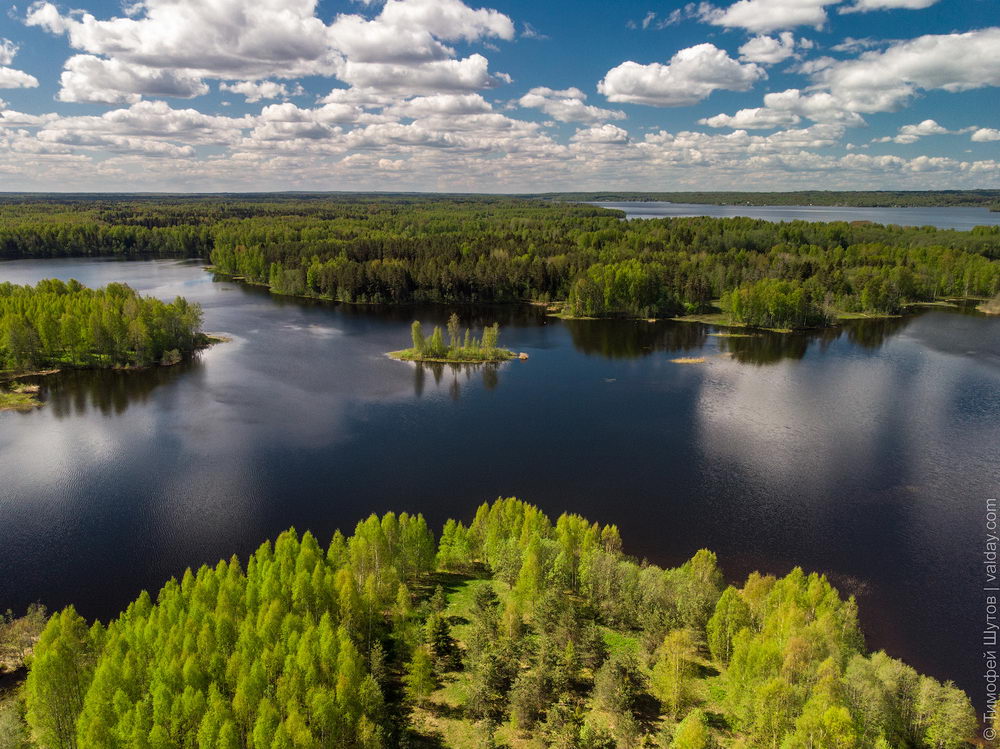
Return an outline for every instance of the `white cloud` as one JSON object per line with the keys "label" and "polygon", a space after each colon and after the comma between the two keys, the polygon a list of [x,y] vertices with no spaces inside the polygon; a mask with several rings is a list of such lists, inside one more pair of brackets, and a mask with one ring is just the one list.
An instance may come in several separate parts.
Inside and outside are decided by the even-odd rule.
{"label": "white cloud", "polygon": [[916,142],[921,138],[929,135],[956,134],[960,132],[967,132],[970,130],[956,131],[949,130],[940,125],[934,119],[927,119],[919,123],[905,125],[899,128],[897,136],[888,136],[876,139],[872,142],[883,143],[891,142],[899,144],[911,144]]}
{"label": "white cloud", "polygon": [[700,13],[701,19],[711,24],[732,28],[740,28],[759,34],[806,25],[821,29],[827,22],[826,6],[836,4],[840,0],[739,0],[725,9],[708,6],[702,9]]}
{"label": "white cloud", "polygon": [[33,88],[39,85],[37,78],[22,71],[6,67],[0,67],[0,89],[29,88]]}
{"label": "white cloud", "polygon": [[231,80],[290,79],[314,75],[335,76],[349,84],[392,92],[427,93],[488,88],[510,80],[506,75],[489,75],[487,59],[476,53],[459,60],[447,42],[471,42],[487,38],[513,39],[515,27],[507,16],[492,9],[472,9],[459,0],[387,0],[374,18],[342,13],[328,26],[317,15],[317,0],[212,0],[143,0],[133,5],[125,16],[101,20],[89,13],[75,11],[65,16],[50,1],[42,0],[30,6],[25,23],[68,36],[70,46],[87,54],[68,78],[73,87],[63,95],[65,99],[128,102],[142,95],[190,96],[202,90],[204,78]]}
{"label": "white cloud", "polygon": [[[38,136],[51,141],[70,138],[70,133],[79,138],[109,136],[172,141],[180,141],[187,145],[223,145],[235,143],[242,130],[250,126],[252,121],[245,118],[230,118],[207,115],[192,109],[173,109],[164,102],[141,101],[127,108],[111,110],[99,116],[55,117],[45,122]],[[62,133],[58,137],[50,133]]]}
{"label": "white cloud", "polygon": [[287,98],[291,96],[299,96],[305,93],[300,86],[294,87],[290,91],[286,85],[271,81],[240,81],[233,84],[223,83],[219,85],[220,91],[243,95],[247,103],[255,103],[265,99]]}
{"label": "white cloud", "polygon": [[661,106],[678,106],[692,104],[706,98],[715,90],[747,91],[757,81],[766,76],[765,70],[754,63],[742,64],[709,42],[678,51],[666,65],[658,63],[643,65],[631,61],[625,62],[610,70],[598,85],[598,91],[614,102],[625,102]]}
{"label": "white cloud", "polygon": [[563,122],[599,123],[604,121],[625,119],[625,113],[619,110],[611,110],[585,104],[586,94],[576,88],[556,90],[546,87],[536,87],[520,98],[518,103],[521,107],[539,109],[556,120]]}
{"label": "white cloud", "polygon": [[15,43],[8,39],[0,38],[0,66],[6,66],[11,64],[19,48]]}
{"label": "white cloud", "polygon": [[511,81],[510,77],[503,73],[491,75],[488,69],[488,60],[480,54],[474,54],[466,58],[434,61],[413,65],[385,63],[356,63],[349,60],[340,67],[337,77],[353,86],[389,94],[431,94],[441,92],[458,92],[492,88]]}
{"label": "white cloud", "polygon": [[839,13],[844,14],[858,12],[865,12],[877,10],[902,9],[923,9],[933,5],[939,0],[855,0],[853,5],[841,7]]}
{"label": "white cloud", "polygon": [[43,0],[30,6],[26,21],[29,26],[39,26],[53,33],[66,33],[73,48],[95,55],[111,57],[125,63],[157,68],[182,69],[225,78],[264,77],[276,72],[279,78],[332,72],[338,56],[329,44],[327,27],[315,14],[317,0],[258,0],[250,5],[243,0],[217,0],[210,2],[195,0],[142,0],[133,16],[99,20],[89,12],[61,16],[53,4]]}
{"label": "white cloud", "polygon": [[985,142],[1000,141],[1000,130],[991,128],[980,128],[975,130],[970,139],[975,142]]}
{"label": "white cloud", "polygon": [[38,80],[33,76],[24,72],[6,66],[10,65],[17,53],[19,47],[8,39],[0,39],[0,89],[33,88],[39,85]]}
{"label": "white cloud", "polygon": [[990,86],[1000,86],[1000,28],[995,27],[959,34],[927,35],[894,44],[883,51],[866,52],[856,59],[833,64],[815,74],[816,83],[828,89],[848,110],[856,112],[881,112],[897,110],[920,91],[937,89],[955,92]]}
{"label": "white cloud", "polygon": [[799,123],[800,117],[792,112],[761,107],[762,108],[741,109],[734,115],[721,114],[699,120],[699,124],[707,125],[714,128],[755,129],[766,129],[778,127],[785,127]]}
{"label": "white cloud", "polygon": [[605,124],[584,129],[579,129],[571,138],[572,141],[579,143],[604,144],[623,144],[629,142],[629,136],[626,130],[611,124]]}
{"label": "white cloud", "polygon": [[778,38],[762,35],[755,36],[739,48],[740,60],[766,64],[773,64],[781,62],[795,55],[795,39],[792,32],[782,32]]}
{"label": "white cloud", "polygon": [[785,91],[766,94],[764,98],[765,108],[796,114],[820,123],[836,123],[852,126],[860,126],[866,124],[860,115],[846,108],[842,101],[828,92],[804,94],[798,89],[786,89]]}
{"label": "white cloud", "polygon": [[437,95],[417,97],[397,103],[383,110],[383,114],[393,116],[408,118],[418,118],[439,115],[462,115],[492,112],[492,106],[480,94],[435,94]]}
{"label": "white cloud", "polygon": [[60,78],[61,88],[57,96],[59,100],[67,102],[99,102],[111,104],[138,102],[145,95],[190,98],[207,93],[209,88],[200,78],[181,71],[124,63],[116,59],[105,59],[90,55],[74,55],[67,60]]}

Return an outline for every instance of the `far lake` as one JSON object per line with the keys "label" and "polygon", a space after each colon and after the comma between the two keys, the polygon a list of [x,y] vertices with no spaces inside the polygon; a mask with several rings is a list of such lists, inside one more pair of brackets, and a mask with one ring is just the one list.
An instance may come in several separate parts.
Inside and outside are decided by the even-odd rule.
{"label": "far lake", "polygon": [[[74,278],[94,287],[118,280],[165,300],[179,294],[204,305],[206,330],[229,334],[234,341],[205,350],[194,363],[143,372],[71,372],[39,380],[46,406],[31,413],[0,413],[0,608],[20,610],[37,599],[54,609],[72,601],[87,617],[110,617],[145,588],[153,590],[186,567],[248,552],[289,526],[313,530],[323,542],[373,511],[422,511],[437,528],[450,515],[470,520],[479,502],[516,494],[554,515],[566,510],[619,525],[628,551],[665,565],[679,564],[703,546],[714,550],[733,581],[756,569],[782,574],[795,565],[827,572],[844,593],[857,593],[869,642],[937,677],[955,679],[981,707],[982,556],[987,498],[1000,494],[1000,320],[966,310],[935,310],[901,319],[859,322],[811,335],[718,338],[710,327],[693,324],[555,320],[534,306],[457,309],[475,324],[501,322],[501,343],[531,358],[479,369],[415,367],[383,356],[407,344],[412,319],[441,325],[452,308],[365,308],[289,299],[213,277],[196,262],[154,260],[129,262],[80,259],[0,262],[0,280],[28,284],[47,277]],[[677,357],[705,357],[702,364],[674,364]],[[860,209],[819,209],[858,216]]]}
{"label": "far lake", "polygon": [[594,205],[625,211],[628,219],[640,219],[701,216],[718,217],[746,217],[778,222],[801,220],[822,222],[841,221],[859,221],[906,226],[933,226],[945,229],[968,230],[978,225],[1000,225],[1000,212],[993,212],[981,207],[923,207],[901,208],[816,206],[749,206],[627,201],[623,202],[599,202]]}

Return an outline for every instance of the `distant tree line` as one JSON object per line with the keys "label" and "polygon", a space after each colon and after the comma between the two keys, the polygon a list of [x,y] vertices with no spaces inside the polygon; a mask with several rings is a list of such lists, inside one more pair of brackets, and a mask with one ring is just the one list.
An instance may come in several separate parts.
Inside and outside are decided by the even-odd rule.
{"label": "distant tree line", "polygon": [[75,280],[42,280],[34,287],[0,283],[0,369],[24,371],[47,367],[109,367],[144,366],[160,362],[171,363],[192,351],[203,339],[200,329],[202,318],[201,308],[180,297],[169,303],[140,295],[126,285],[113,283],[101,289],[88,289]]}
{"label": "distant tree line", "polygon": [[760,206],[809,206],[813,205],[861,207],[986,207],[1000,211],[1000,190],[979,190],[907,191],[830,191],[814,190],[786,192],[613,192],[551,193],[538,196],[558,200],[604,202],[626,201],[690,203],[699,204]]}
{"label": "distant tree line", "polygon": [[739,587],[726,585],[714,554],[703,549],[679,568],[665,569],[626,556],[617,528],[565,513],[554,523],[535,507],[511,498],[482,505],[469,525],[449,519],[437,541],[420,515],[374,515],[323,547],[311,534],[289,531],[262,545],[243,565],[236,557],[169,581],[154,598],[144,592],[114,622],[88,624],[70,607],[52,616],[34,647],[24,694],[32,737],[44,749],[197,747],[235,749],[437,746],[628,747],[804,749],[956,749],[967,746],[978,726],[967,695],[881,653],[866,652],[854,598],[843,599],[823,576],[796,569],[782,579],[753,573]]}
{"label": "distant tree line", "polygon": [[[961,231],[855,223],[770,222],[743,218],[686,218],[622,221],[622,213],[587,205],[511,198],[348,197],[339,198],[234,200],[211,199],[74,202],[0,202],[0,257],[43,257],[69,255],[196,256],[210,259],[217,271],[271,287],[273,293],[314,297],[352,303],[561,301],[570,315],[597,317],[660,317],[711,310],[714,301],[769,279],[800,289],[810,305],[810,324],[842,312],[897,313],[907,302],[932,300],[939,297],[990,297],[1000,292],[1000,226]],[[783,326],[800,325],[798,318],[777,320]]]}

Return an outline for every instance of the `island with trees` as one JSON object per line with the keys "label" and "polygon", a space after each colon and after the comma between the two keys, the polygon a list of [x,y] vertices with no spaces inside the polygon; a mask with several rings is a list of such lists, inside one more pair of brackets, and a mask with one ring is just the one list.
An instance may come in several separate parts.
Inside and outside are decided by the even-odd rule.
{"label": "island with trees", "polygon": [[[325,547],[311,534],[288,530],[244,560],[234,557],[172,579],[154,596],[143,591],[116,620],[89,623],[71,606],[53,614],[42,629],[36,609],[27,625],[0,627],[0,642],[20,632],[20,657],[29,667],[24,685],[0,705],[0,732],[11,749],[212,747],[222,749],[445,747],[534,747],[718,749],[956,749],[970,745],[979,724],[968,697],[954,685],[925,676],[884,652],[868,652],[859,625],[856,601],[842,596],[822,575],[794,569],[783,577],[754,573],[737,584],[727,584],[713,552],[702,549],[680,567],[664,569],[628,556],[617,528],[565,513],[554,522],[537,508],[514,498],[482,505],[468,524],[450,519],[436,538],[421,515],[387,513],[359,522],[350,538],[337,532]],[[31,649],[24,646],[24,632],[33,632]]]}
{"label": "island with trees", "polygon": [[124,284],[113,283],[101,289],[90,289],[73,280],[46,279],[32,287],[0,282],[0,380],[7,379],[7,385],[0,381],[0,410],[24,410],[40,405],[37,396],[39,385],[14,381],[21,377],[54,373],[66,368],[100,368],[133,369],[178,363],[198,349],[224,339],[202,333],[202,308],[178,296],[172,303],[142,296]]}
{"label": "island with trees", "polygon": [[[473,336],[469,327],[465,327],[463,336],[460,319],[456,313],[451,313],[447,325],[447,342],[440,326],[435,326],[432,335],[428,338],[424,335],[421,323],[415,320],[411,326],[412,348],[391,352],[387,355],[395,359],[414,362],[449,363],[495,363],[505,361],[516,356],[512,351],[498,347],[500,328],[499,323],[484,327],[481,337]],[[522,358],[528,357],[522,353]]]}
{"label": "island with trees", "polygon": [[[268,287],[272,293],[359,304],[538,302],[557,305],[567,317],[669,318],[720,313],[735,323],[780,328],[823,326],[845,316],[901,315],[912,304],[950,298],[986,300],[1000,293],[1000,226],[982,226],[965,231],[852,222],[773,222],[744,218],[678,218],[623,221],[624,212],[532,197],[360,195],[207,197],[7,198],[0,200],[0,257],[110,256],[129,257],[201,257],[219,274]],[[918,193],[910,198],[940,204],[942,195]],[[965,204],[977,197],[948,198]]]}

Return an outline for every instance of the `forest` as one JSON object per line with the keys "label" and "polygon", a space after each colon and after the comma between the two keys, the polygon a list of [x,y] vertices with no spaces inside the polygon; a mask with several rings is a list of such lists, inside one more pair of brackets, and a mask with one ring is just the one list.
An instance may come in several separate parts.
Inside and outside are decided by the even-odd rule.
{"label": "forest", "polygon": [[0,371],[25,372],[46,368],[80,367],[101,368],[141,367],[161,363],[174,364],[206,341],[201,331],[202,312],[199,306],[179,297],[169,303],[140,295],[126,285],[113,283],[101,289],[90,289],[73,280],[47,279],[32,287],[0,282]]}
{"label": "forest", "polygon": [[[15,699],[0,706],[0,733],[10,749],[172,748],[231,749],[425,747],[638,747],[774,749],[955,749],[966,746],[979,726],[968,697],[950,683],[940,683],[882,652],[867,652],[853,597],[844,598],[823,576],[796,568],[782,578],[754,573],[736,585],[728,585],[713,553],[702,549],[680,567],[665,569],[626,555],[618,529],[566,513],[554,522],[536,507],[512,498],[481,505],[469,523],[448,520],[437,539],[421,515],[387,513],[360,521],[349,538],[337,531],[325,547],[310,532],[287,531],[243,561],[234,557],[168,581],[154,597],[144,591],[111,623],[88,622],[70,606],[44,620],[44,612],[0,622],[0,645],[10,640],[30,671]],[[30,653],[23,645],[29,631],[41,632]]]}
{"label": "forest", "polygon": [[271,288],[272,293],[313,297],[347,303],[476,302],[558,302],[566,315],[580,317],[665,317],[710,312],[737,299],[757,302],[726,310],[734,323],[753,324],[761,315],[744,311],[761,306],[773,327],[821,326],[843,314],[898,315],[908,304],[944,298],[991,297],[1000,292],[1000,226],[961,231],[864,223],[776,223],[743,218],[682,218],[622,221],[624,213],[588,205],[526,198],[396,195],[299,195],[220,198],[91,198],[0,201],[0,257],[107,256],[136,257],[198,257],[209,261],[217,272]]}

